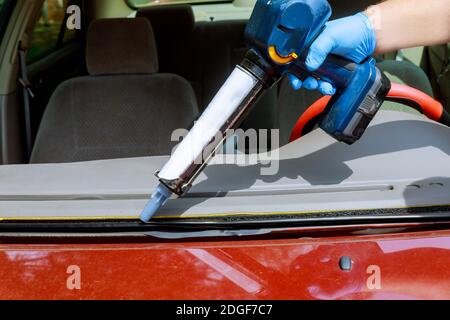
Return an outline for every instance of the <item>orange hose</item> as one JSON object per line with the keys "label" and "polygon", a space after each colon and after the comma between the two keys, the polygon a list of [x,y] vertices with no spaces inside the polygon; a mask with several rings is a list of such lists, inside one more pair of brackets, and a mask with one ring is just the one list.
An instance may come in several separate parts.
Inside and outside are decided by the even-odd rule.
{"label": "orange hose", "polygon": [[[444,113],[444,109],[441,103],[424,93],[414,88],[408,86],[395,83],[393,83],[387,97],[395,101],[396,99],[403,100],[408,100],[413,102],[419,106],[422,110],[423,114],[432,120],[439,121]],[[291,134],[290,142],[297,140],[301,137],[306,126],[311,120],[323,113],[331,99],[331,96],[324,96],[311,105],[299,118]]]}
{"label": "orange hose", "polygon": [[322,97],[309,107],[299,118],[295,125],[290,137],[290,143],[298,139],[303,135],[303,131],[305,127],[310,121],[318,116],[323,113],[326,107],[331,99],[331,95]]}
{"label": "orange hose", "polygon": [[392,83],[390,92],[388,94],[388,98],[404,99],[413,101],[417,103],[421,108],[425,116],[432,120],[437,121],[441,118],[444,111],[443,105],[438,101],[434,99],[428,95],[414,88],[408,86],[395,83]]}

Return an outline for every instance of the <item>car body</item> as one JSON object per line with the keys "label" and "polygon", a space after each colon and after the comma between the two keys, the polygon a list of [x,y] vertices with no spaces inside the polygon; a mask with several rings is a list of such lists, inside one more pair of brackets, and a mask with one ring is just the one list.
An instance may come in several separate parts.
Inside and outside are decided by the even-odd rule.
{"label": "car body", "polygon": [[[51,300],[93,299],[214,300],[339,299],[450,299],[450,130],[417,114],[384,110],[374,122],[361,142],[351,147],[339,144],[318,130],[314,130],[300,140],[292,142],[287,140],[300,111],[320,96],[313,93],[294,93],[285,81],[269,91],[243,127],[260,129],[281,129],[282,145],[271,150],[280,160],[278,173],[269,177],[259,173],[267,166],[260,159],[244,166],[217,162],[208,167],[185,198],[170,201],[151,223],[144,225],[136,219],[157,182],[153,175],[168,159],[166,153],[104,159],[96,156],[78,161],[32,161],[26,156],[21,104],[23,89],[34,91],[32,129],[39,135],[48,114],[48,107],[59,87],[68,88],[68,81],[80,81],[82,87],[103,75],[88,75],[84,53],[87,35],[84,29],[67,31],[67,1],[18,0],[16,6],[1,11],[8,23],[0,24],[0,70],[1,151],[0,182],[0,299]],[[253,6],[242,3],[193,3],[194,10],[185,4],[170,20],[153,18],[161,74],[173,73],[180,86],[192,86],[194,93],[187,98],[206,105],[245,50],[242,31]],[[147,17],[166,12],[164,7],[136,0],[74,1],[83,8],[84,27],[96,19]],[[426,74],[410,61],[397,61],[385,58],[386,72],[417,70],[409,84],[431,95],[431,73]],[[26,66],[31,84],[21,81],[17,45],[29,32],[31,39]],[[371,1],[354,4],[342,1],[335,18],[359,10]],[[108,141],[118,137],[95,122],[86,122],[89,130],[98,131]],[[94,90],[95,94],[84,101],[93,101],[108,111],[113,99],[106,103],[99,96],[109,90]],[[59,155],[64,146],[51,146],[47,154]],[[181,89],[170,94],[171,98],[182,96]],[[268,118],[280,120],[277,125],[265,122]],[[165,124],[171,119],[157,119],[156,124]],[[68,99],[61,99],[56,105],[61,108]],[[127,132],[139,131],[128,123]],[[62,129],[53,136],[64,136],[67,132]],[[125,95],[133,90],[116,89]],[[128,113],[117,113],[128,119]]]}
{"label": "car body", "polygon": [[[250,240],[232,239],[198,239],[194,241],[179,240],[169,242],[148,237],[144,239],[102,238],[93,241],[86,238],[73,238],[31,241],[22,239],[9,239],[13,243],[0,245],[0,261],[2,268],[0,275],[0,295],[2,299],[129,299],[220,300],[323,299],[366,299],[370,300],[399,299],[450,299],[450,293],[450,232],[446,230],[420,231],[413,227],[395,227],[388,225],[371,229],[371,236],[366,229],[355,232],[337,230],[333,233],[310,230],[305,237],[305,231],[293,231],[274,239],[270,237],[256,237]],[[342,257],[348,257],[352,262],[351,270],[343,270],[340,265]],[[79,287],[70,285],[79,274]]]}

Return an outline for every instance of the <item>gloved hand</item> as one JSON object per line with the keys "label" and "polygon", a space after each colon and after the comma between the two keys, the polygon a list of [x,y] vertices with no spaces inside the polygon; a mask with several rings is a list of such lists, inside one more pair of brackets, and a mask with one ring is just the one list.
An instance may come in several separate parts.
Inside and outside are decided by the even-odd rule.
{"label": "gloved hand", "polygon": [[[376,37],[374,29],[366,14],[362,13],[356,15],[340,19],[327,23],[325,30],[321,33],[311,46],[306,61],[306,66],[311,71],[318,69],[323,63],[329,53],[335,54],[354,61],[354,62],[359,63],[375,52],[376,46]],[[309,77],[303,82],[295,76],[290,74],[289,79],[293,88],[298,91],[302,87],[309,90],[318,90],[325,95],[331,95],[335,93],[335,88],[329,83]]]}

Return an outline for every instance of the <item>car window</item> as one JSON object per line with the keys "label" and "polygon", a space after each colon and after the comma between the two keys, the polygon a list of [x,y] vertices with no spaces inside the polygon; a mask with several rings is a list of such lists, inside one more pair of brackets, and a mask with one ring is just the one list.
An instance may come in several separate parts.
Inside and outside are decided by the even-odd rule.
{"label": "car window", "polygon": [[37,61],[60,48],[60,47],[74,39],[76,34],[76,30],[70,30],[65,27],[65,18],[67,5],[69,0],[45,0],[42,7],[40,17],[36,24],[31,37],[31,45],[28,53],[27,60],[29,64]]}

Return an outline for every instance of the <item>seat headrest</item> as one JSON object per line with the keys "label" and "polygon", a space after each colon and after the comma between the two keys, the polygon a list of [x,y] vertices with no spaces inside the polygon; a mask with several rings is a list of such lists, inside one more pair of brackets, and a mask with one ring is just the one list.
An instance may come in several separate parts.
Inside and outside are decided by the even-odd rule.
{"label": "seat headrest", "polygon": [[152,74],[158,72],[158,60],[156,44],[151,24],[148,19],[142,18],[130,19],[132,18],[120,18],[116,19],[101,19],[93,21],[89,28],[87,37],[86,60],[89,74],[94,75],[131,74]]}
{"label": "seat headrest", "polygon": [[193,11],[191,5],[161,5],[159,6],[147,7],[139,9],[137,13],[137,17],[143,17],[149,19],[157,34],[185,34],[193,32],[195,28],[195,20]]}

